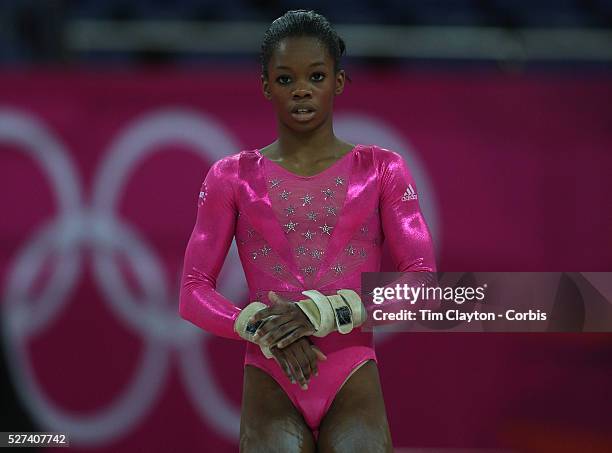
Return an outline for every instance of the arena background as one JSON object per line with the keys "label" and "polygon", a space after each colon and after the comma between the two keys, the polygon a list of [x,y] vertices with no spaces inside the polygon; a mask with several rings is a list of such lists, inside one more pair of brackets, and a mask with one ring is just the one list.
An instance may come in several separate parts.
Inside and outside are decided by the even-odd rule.
{"label": "arena background", "polygon": [[[354,2],[234,1],[4,1],[0,7],[0,242],[0,287],[2,294],[1,431],[68,431],[72,450],[82,452],[236,452],[242,382],[243,344],[206,335],[178,316],[178,286],[184,249],[195,219],[198,190],[210,164],[225,155],[266,145],[276,138],[273,111],[260,93],[258,47],[267,24],[290,8],[314,8],[329,17],[347,41],[346,69],[352,80],[336,103],[336,134],[354,143],[375,143],[403,154],[415,175],[423,209],[434,235],[439,268],[444,271],[610,271],[612,259],[612,64],[612,1],[470,1],[466,0]],[[405,333],[377,337],[381,376],[395,446],[401,451],[612,451],[612,360],[611,334],[549,334]],[[219,290],[239,305],[247,303],[244,279],[234,244],[219,280]]]}

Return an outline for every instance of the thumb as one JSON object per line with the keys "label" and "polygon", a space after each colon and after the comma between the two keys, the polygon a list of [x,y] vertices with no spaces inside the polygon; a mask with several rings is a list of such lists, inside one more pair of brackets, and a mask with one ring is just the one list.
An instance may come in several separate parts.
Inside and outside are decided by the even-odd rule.
{"label": "thumb", "polygon": [[271,302],[276,303],[282,302],[282,299],[273,291],[269,291],[268,296]]}
{"label": "thumb", "polygon": [[327,360],[327,358],[323,352],[316,346],[315,345],[311,345],[311,347],[314,351],[316,355],[319,360]]}

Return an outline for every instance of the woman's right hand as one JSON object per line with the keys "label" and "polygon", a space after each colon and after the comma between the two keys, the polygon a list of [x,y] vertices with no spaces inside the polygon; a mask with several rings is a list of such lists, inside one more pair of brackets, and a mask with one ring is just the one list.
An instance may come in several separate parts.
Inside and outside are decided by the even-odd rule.
{"label": "woman's right hand", "polygon": [[313,345],[307,337],[302,337],[281,349],[274,345],[270,350],[278,364],[292,382],[294,383],[298,382],[303,391],[308,389],[308,383],[313,375],[318,375],[318,371],[317,360],[326,360],[327,358],[317,347]]}

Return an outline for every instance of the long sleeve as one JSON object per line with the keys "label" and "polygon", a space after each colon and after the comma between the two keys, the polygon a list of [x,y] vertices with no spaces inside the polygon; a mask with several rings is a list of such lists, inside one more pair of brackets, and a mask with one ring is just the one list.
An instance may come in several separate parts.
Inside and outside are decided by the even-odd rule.
{"label": "long sleeve", "polygon": [[179,301],[179,313],[182,318],[215,335],[235,339],[242,339],[233,329],[234,323],[241,310],[216,290],[216,280],[226,257],[234,235],[237,213],[235,202],[233,181],[236,177],[235,162],[230,157],[218,161],[211,167],[202,185],[198,201],[197,219],[186,249]]}
{"label": "long sleeve", "polygon": [[394,152],[388,152],[385,161],[381,167],[380,192],[380,204],[381,220],[384,236],[389,243],[392,256],[398,272],[435,272],[436,268],[433,245],[430,233],[420,209],[415,181],[409,171],[402,157]]}
{"label": "long sleeve", "polygon": [[[403,158],[397,153],[385,150],[380,156],[383,161],[376,167],[380,169],[380,194],[379,203],[382,227],[384,236],[389,245],[391,256],[397,271],[409,273],[384,286],[393,287],[397,284],[413,286],[433,286],[437,285],[435,277],[436,267],[432,238],[419,206],[418,195],[415,182]],[[367,306],[368,317],[372,322],[372,312],[376,309],[382,309],[386,311],[393,311],[402,307],[402,302],[398,305],[398,301],[391,299],[385,301],[381,304]],[[389,322],[376,322],[378,326]],[[432,303],[432,308],[440,306]]]}

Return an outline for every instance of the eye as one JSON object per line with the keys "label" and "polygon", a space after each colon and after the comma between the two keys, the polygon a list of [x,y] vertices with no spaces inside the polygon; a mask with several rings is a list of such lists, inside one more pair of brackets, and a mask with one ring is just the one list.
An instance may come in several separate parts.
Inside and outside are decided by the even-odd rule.
{"label": "eye", "polygon": [[311,77],[313,81],[318,82],[319,82],[325,79],[325,74],[320,72],[315,72]]}
{"label": "eye", "polygon": [[276,80],[280,85],[286,85],[290,83],[291,82],[291,78],[289,76],[285,75],[280,75],[282,76],[278,76]]}

